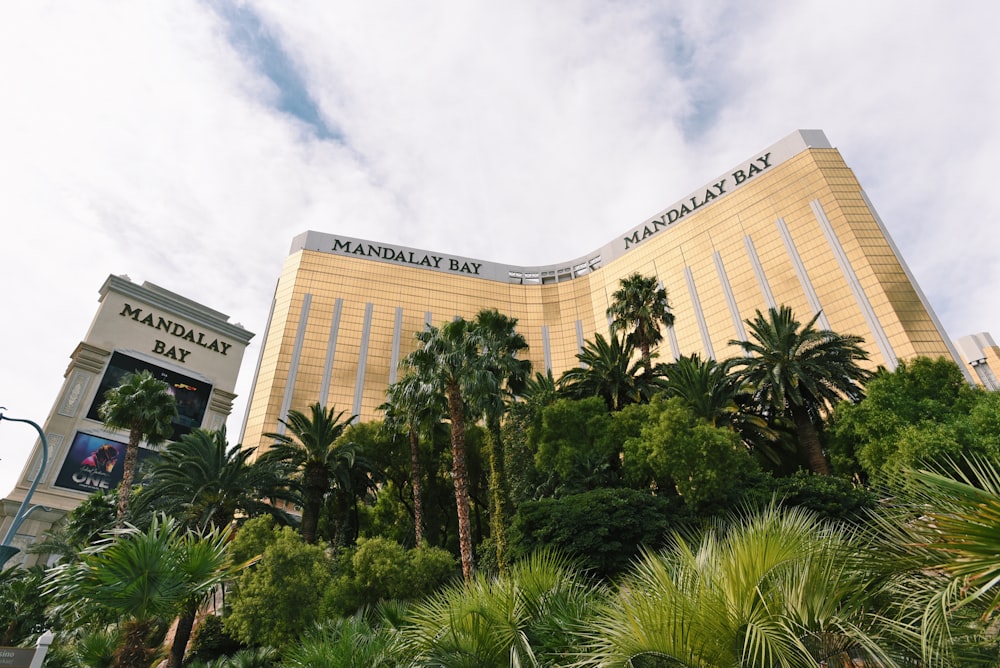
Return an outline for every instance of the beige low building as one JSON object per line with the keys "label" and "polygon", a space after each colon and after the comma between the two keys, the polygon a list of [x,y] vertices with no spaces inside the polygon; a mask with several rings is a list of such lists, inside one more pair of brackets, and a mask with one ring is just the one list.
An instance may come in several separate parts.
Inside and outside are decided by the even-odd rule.
{"label": "beige low building", "polygon": [[[107,389],[118,385],[125,374],[147,369],[169,385],[178,403],[178,417],[174,424],[173,440],[197,427],[213,430],[222,427],[233,406],[234,390],[243,355],[253,334],[221,313],[147,282],[139,286],[126,277],[109,276],[100,290],[100,304],[86,337],[73,351],[64,384],[42,428],[47,441],[48,463],[39,476],[44,451],[39,438],[15,488],[2,502],[0,536],[7,537],[33,482],[38,478],[28,507],[29,512],[8,543],[23,550],[8,563],[34,564],[40,557],[23,552],[26,547],[90,494],[101,489],[113,489],[121,479],[127,433],[106,429],[96,412]],[[14,423],[3,420],[4,442],[17,440],[12,434]],[[153,451],[145,447],[140,453],[140,462]],[[31,425],[23,424],[16,427],[30,433]]]}
{"label": "beige low building", "polygon": [[277,285],[242,437],[245,446],[268,446],[264,433],[274,431],[289,409],[303,410],[316,401],[367,419],[377,418],[388,385],[397,379],[399,361],[416,346],[414,334],[428,324],[438,325],[457,316],[469,317],[490,306],[518,319],[518,331],[526,337],[534,369],[558,375],[579,363],[576,356],[586,340],[608,333],[607,307],[620,279],[635,272],[657,277],[666,288],[675,320],[658,352],[662,361],[694,353],[721,360],[741,352],[728,341],[747,337],[744,321],[771,306],[789,305],[803,323],[819,312],[819,326],[864,337],[873,367],[895,368],[900,359],[923,355],[959,358],[852,171],[820,130],[798,131],[713,178],[656,214],[585,256],[545,266],[513,266],[311,230],[295,238]]}

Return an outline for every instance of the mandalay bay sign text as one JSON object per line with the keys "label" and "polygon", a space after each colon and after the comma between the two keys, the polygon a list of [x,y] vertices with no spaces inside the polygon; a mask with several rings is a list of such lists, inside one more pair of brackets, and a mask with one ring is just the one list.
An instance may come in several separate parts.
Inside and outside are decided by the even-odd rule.
{"label": "mandalay bay sign text", "polygon": [[623,237],[626,250],[706,205],[764,171],[771,166],[771,153],[769,152],[751,161],[746,165],[734,171],[729,175],[693,194],[659,216],[652,219],[639,228],[632,231],[630,235]]}
{"label": "mandalay bay sign text", "polygon": [[333,252],[384,260],[478,276],[483,264],[470,261],[411,250],[398,248],[382,244],[365,243],[334,238],[332,248]]}

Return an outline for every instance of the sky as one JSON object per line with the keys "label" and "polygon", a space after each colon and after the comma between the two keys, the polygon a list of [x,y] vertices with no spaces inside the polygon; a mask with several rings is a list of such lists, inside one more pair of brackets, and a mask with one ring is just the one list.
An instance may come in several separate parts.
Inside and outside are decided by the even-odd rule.
{"label": "sky", "polygon": [[[921,0],[662,1],[346,2],[124,2],[11,0],[0,7],[0,403],[6,416],[44,422],[58,394],[73,350],[86,335],[106,276],[126,274],[138,283],[149,281],[227,314],[256,335],[244,356],[229,433],[237,442],[273,291],[293,236],[312,229],[518,266],[552,264],[590,253],[714,177],[798,129],[822,129],[852,167],[951,339],[984,331],[1000,335],[1000,252],[996,232],[1000,219],[1000,62],[995,48],[1000,2],[971,0],[959,4]],[[0,496],[13,487],[36,437],[30,426],[4,421],[0,423]]]}

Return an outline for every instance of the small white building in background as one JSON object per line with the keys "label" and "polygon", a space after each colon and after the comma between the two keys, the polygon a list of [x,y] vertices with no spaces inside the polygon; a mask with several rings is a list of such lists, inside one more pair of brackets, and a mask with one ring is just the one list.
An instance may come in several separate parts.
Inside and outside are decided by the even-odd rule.
{"label": "small white building in background", "polygon": [[[232,409],[235,385],[244,354],[253,334],[238,324],[229,322],[228,316],[148,282],[138,286],[127,277],[109,276],[100,290],[100,305],[88,332],[72,354],[63,385],[42,428],[48,445],[48,461],[29,503],[32,509],[9,543],[22,550],[6,564],[8,568],[17,563],[28,566],[45,561],[45,555],[27,554],[25,549],[90,494],[101,489],[113,489],[121,479],[128,433],[106,429],[96,412],[107,390],[119,384],[126,374],[147,369],[169,385],[177,400],[178,412],[171,441],[196,428],[221,429]],[[42,463],[42,439],[38,439],[15,488],[3,500],[0,509],[0,538],[7,535]],[[6,420],[0,437],[6,441],[26,438]],[[140,463],[154,453],[147,447],[140,451]]]}
{"label": "small white building in background", "polygon": [[1000,381],[997,376],[1000,372],[1000,350],[989,333],[982,332],[980,333],[959,338],[956,342],[956,346],[967,367],[977,384],[991,391],[1000,389]]}

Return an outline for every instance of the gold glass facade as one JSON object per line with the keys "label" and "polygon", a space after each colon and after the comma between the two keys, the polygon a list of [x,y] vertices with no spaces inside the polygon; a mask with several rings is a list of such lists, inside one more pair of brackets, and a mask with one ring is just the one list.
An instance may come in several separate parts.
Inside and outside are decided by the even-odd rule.
{"label": "gold glass facade", "polygon": [[661,361],[693,353],[721,359],[739,354],[728,341],[745,338],[744,320],[771,306],[788,304],[803,322],[820,310],[820,326],[864,337],[873,366],[895,367],[898,359],[921,355],[957,357],[850,169],[820,131],[798,131],[721,176],[591,254],[572,261],[545,267],[516,267],[310,231],[296,238],[278,282],[244,429],[243,445],[267,447],[262,434],[274,430],[288,409],[302,410],[316,400],[367,420],[375,418],[399,362],[415,345],[414,334],[428,323],[438,325],[456,316],[470,317],[490,306],[518,319],[535,370],[551,369],[555,377],[578,363],[576,356],[585,340],[608,331],[607,308],[620,279],[634,272],[657,276],[667,290],[675,325],[667,332],[659,351]]}

